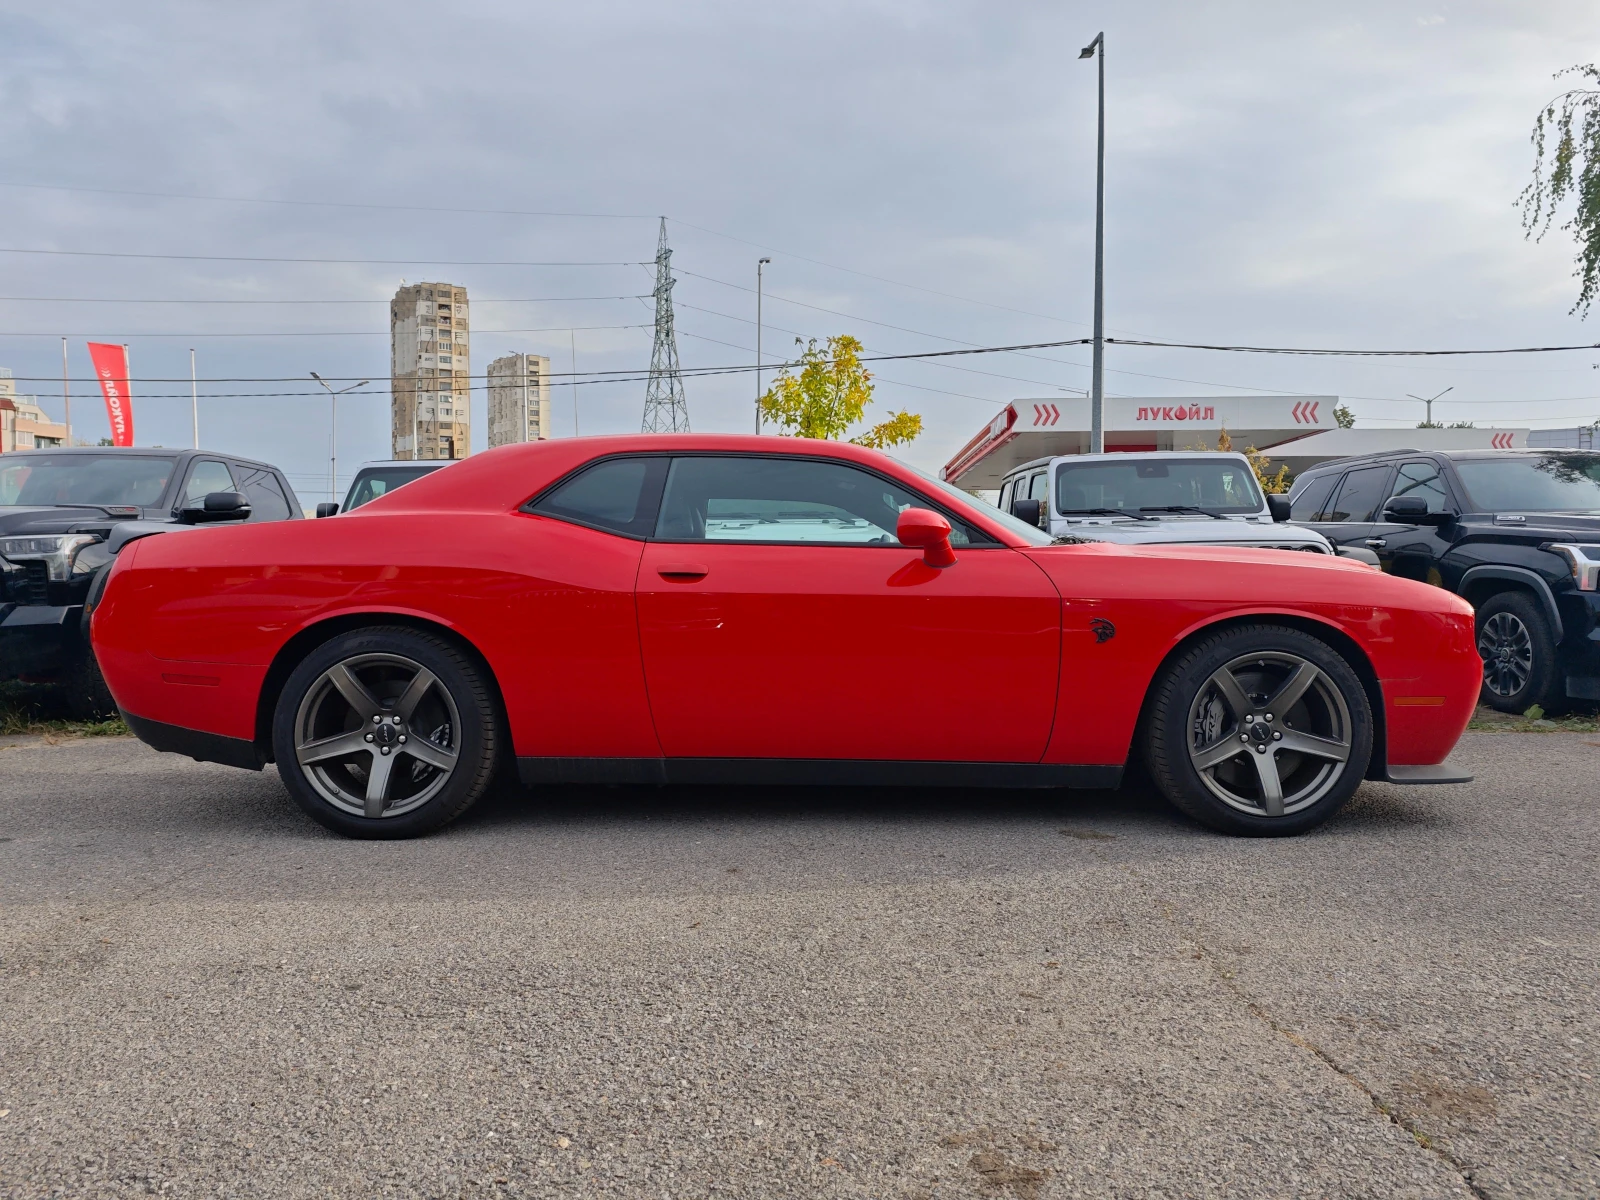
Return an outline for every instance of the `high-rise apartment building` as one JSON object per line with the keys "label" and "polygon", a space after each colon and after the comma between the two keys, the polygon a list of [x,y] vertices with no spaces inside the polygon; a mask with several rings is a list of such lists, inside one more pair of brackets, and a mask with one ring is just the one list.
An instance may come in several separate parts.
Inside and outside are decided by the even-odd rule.
{"label": "high-rise apartment building", "polygon": [[550,359],[545,356],[523,353],[513,353],[494,360],[488,367],[488,445],[492,447],[522,442],[548,439],[552,436],[549,385]]}
{"label": "high-rise apartment building", "polygon": [[34,396],[16,394],[12,370],[0,367],[0,453],[37,448],[62,446],[66,444],[67,430],[65,424],[52,422],[39,406]]}
{"label": "high-rise apartment building", "polygon": [[395,459],[458,459],[470,454],[470,396],[469,315],[466,289],[456,285],[433,282],[400,287],[391,305],[392,454]]}

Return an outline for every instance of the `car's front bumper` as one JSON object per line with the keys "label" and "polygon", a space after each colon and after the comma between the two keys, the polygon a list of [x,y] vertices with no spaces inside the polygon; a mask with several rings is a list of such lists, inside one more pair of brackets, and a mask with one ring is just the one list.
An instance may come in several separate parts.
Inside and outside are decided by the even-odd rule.
{"label": "car's front bumper", "polygon": [[0,604],[0,680],[51,675],[65,667],[81,644],[83,607],[79,605],[59,606],[8,603]]}

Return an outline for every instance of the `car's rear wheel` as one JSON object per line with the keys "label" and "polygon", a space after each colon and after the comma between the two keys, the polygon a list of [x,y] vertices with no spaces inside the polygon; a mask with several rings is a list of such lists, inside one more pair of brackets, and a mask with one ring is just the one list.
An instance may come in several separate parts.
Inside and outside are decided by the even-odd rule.
{"label": "car's rear wheel", "polygon": [[272,740],[280,774],[296,802],[319,823],[350,837],[403,838],[432,831],[461,815],[482,795],[492,779],[498,738],[495,707],[481,670],[446,640],[405,627],[376,627],[343,634],[317,648],[291,672],[275,709]]}
{"label": "car's rear wheel", "polygon": [[1278,626],[1235,627],[1203,639],[1187,651],[1156,683],[1146,729],[1145,756],[1153,781],[1171,803],[1197,820],[1225,832],[1258,836],[1292,835],[1316,827],[1340,809],[1364,778],[1372,749],[1372,718],[1365,690],[1346,660],[1326,643],[1299,630]]}
{"label": "car's rear wheel", "polygon": [[1500,711],[1521,714],[1536,704],[1549,711],[1556,709],[1564,698],[1555,637],[1549,621],[1532,595],[1524,591],[1512,590],[1493,595],[1478,608],[1476,616],[1477,648],[1485,666],[1481,700]]}

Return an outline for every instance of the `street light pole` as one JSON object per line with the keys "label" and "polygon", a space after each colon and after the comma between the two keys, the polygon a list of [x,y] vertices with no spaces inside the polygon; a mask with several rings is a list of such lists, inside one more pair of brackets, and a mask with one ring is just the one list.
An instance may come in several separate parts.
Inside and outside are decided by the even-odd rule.
{"label": "street light pole", "polygon": [[330,500],[338,504],[337,485],[336,446],[337,408],[337,396],[364,386],[371,381],[362,381],[343,389],[335,390],[314,371],[309,375],[329,392],[331,400],[330,445]]}
{"label": "street light pole", "polygon": [[196,451],[199,447],[198,428],[198,410],[195,350],[191,348],[191,388],[192,410],[192,433],[193,447]]}
{"label": "street light pole", "polygon": [[1430,398],[1421,397],[1414,394],[1407,394],[1409,398],[1415,399],[1424,403],[1426,407],[1426,413],[1425,424],[1430,427],[1432,426],[1431,408],[1432,403],[1453,389],[1453,384],[1434,396]]}
{"label": "street light pole", "polygon": [[1105,131],[1105,44],[1103,30],[1080,54],[1080,60],[1095,57],[1098,50],[1098,111],[1094,302],[1091,404],[1090,453],[1104,453],[1103,380],[1103,199]]}
{"label": "street light pole", "polygon": [[760,435],[762,431],[761,399],[762,395],[762,317],[763,267],[771,262],[770,257],[763,257],[758,260],[757,318],[756,375],[755,426],[756,434]]}

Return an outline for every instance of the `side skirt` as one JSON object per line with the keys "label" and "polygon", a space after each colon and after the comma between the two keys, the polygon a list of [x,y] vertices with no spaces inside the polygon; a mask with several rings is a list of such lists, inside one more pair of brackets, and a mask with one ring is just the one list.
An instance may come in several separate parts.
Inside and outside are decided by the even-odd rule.
{"label": "side skirt", "polygon": [[916,761],[789,759],[691,758],[650,759],[522,757],[518,759],[519,776],[525,785],[561,783],[659,785],[673,784],[795,786],[883,786],[1113,789],[1121,784],[1122,765],[1097,765]]}
{"label": "side skirt", "polygon": [[157,750],[185,755],[201,762],[211,762],[258,771],[264,766],[264,759],[254,742],[168,724],[136,716],[123,710],[121,716],[139,739]]}

